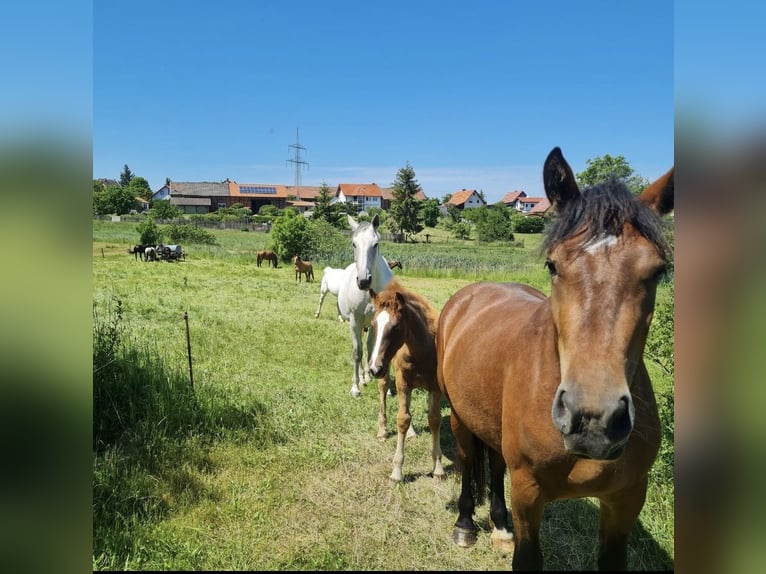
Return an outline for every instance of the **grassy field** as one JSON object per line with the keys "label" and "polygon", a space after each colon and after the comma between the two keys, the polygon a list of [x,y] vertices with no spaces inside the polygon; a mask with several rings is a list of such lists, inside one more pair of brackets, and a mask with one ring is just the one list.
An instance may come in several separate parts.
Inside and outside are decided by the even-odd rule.
{"label": "grassy field", "polygon": [[[94,433],[94,491],[94,569],[221,570],[510,570],[510,559],[490,549],[488,505],[477,507],[476,520],[483,530],[475,548],[458,549],[450,540],[460,485],[454,470],[454,452],[447,404],[442,407],[442,442],[447,479],[437,483],[431,476],[425,392],[414,391],[413,422],[419,436],[408,441],[402,484],[394,486],[388,481],[396,439],[376,440],[377,391],[368,385],[359,399],[351,398],[351,340],[347,325],[337,323],[334,296],[327,296],[320,318],[314,319],[322,268],[351,262],[351,247],[332,261],[314,261],[317,283],[295,283],[292,265],[256,268],[255,252],[268,244],[268,234],[215,230],[219,246],[184,245],[186,261],[142,263],[125,251],[139,239],[133,223],[93,222],[93,282],[94,328],[116,342],[102,365],[94,354],[94,378],[110,389],[98,398],[114,406],[110,426]],[[430,231],[430,243],[382,244],[383,256],[403,261],[404,269],[395,273],[405,285],[429,298],[439,308],[460,287],[481,279],[522,281],[547,291],[549,281],[538,252],[540,236],[519,236],[525,246],[479,245]],[[548,504],[541,533],[546,570],[595,569],[598,521],[597,502],[587,499]],[[673,568],[674,509],[672,484],[653,484],[629,547],[629,567],[638,571]],[[650,361],[648,365],[657,390],[672,388],[672,380]],[[194,386],[190,391],[185,314],[188,318]],[[396,399],[388,403],[389,433],[394,431]]]}

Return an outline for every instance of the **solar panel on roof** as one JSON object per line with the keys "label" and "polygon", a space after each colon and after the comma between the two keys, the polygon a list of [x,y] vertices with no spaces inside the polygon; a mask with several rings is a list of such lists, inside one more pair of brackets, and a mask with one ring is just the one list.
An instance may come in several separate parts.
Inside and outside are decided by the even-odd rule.
{"label": "solar panel on roof", "polygon": [[272,186],[240,186],[240,193],[266,194],[276,194],[277,192],[276,188]]}

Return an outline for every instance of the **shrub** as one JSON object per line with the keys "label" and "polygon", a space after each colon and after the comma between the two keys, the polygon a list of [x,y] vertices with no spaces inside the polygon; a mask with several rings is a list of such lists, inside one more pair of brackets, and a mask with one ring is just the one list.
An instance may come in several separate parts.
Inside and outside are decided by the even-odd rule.
{"label": "shrub", "polygon": [[136,228],[140,235],[140,243],[146,245],[157,245],[162,243],[163,234],[160,228],[156,224],[153,219],[150,217],[138,224]]}
{"label": "shrub", "polygon": [[172,243],[181,243],[183,242],[190,243],[216,245],[217,243],[215,235],[206,230],[191,224],[171,224],[168,228],[168,234]]}
{"label": "shrub", "polygon": [[531,216],[527,216],[519,213],[512,215],[513,229],[519,233],[540,233],[543,231],[545,224],[545,219],[541,217]]}

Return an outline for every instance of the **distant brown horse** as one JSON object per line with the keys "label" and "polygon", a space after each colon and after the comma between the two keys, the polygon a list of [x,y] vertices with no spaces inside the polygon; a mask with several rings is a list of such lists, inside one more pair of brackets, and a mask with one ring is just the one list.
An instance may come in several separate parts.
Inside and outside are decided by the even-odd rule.
{"label": "distant brown horse", "polygon": [[262,250],[257,252],[257,267],[261,267],[264,260],[273,264],[273,268],[277,268],[277,263],[278,259],[277,255],[273,251],[267,250]]}
{"label": "distant brown horse", "polygon": [[402,265],[400,261],[398,260],[387,260],[388,265],[390,269],[392,269],[397,268],[402,269]]}
{"label": "distant brown horse", "polygon": [[314,275],[312,263],[309,261],[303,261],[297,254],[293,259],[294,266],[295,272],[296,282],[301,282],[301,278],[305,273],[306,282],[313,281],[314,279]]}
{"label": "distant brown horse", "polygon": [[[395,381],[398,399],[397,432],[397,444],[390,479],[396,482],[401,481],[406,436],[413,436],[415,432],[411,425],[411,393],[414,388],[422,388],[428,391],[428,422],[432,437],[432,473],[434,478],[439,479],[445,475],[441,462],[440,432],[441,420],[440,406],[442,393],[437,381],[436,332],[439,313],[426,298],[407,289],[396,280],[391,280],[379,294],[369,289],[375,312],[371,324],[374,343],[373,350],[369,355],[368,368],[373,377],[379,378],[388,373],[392,360],[395,371]],[[381,393],[378,438],[386,438],[386,394]]]}
{"label": "distant brown horse", "polygon": [[[627,540],[645,502],[649,471],[659,450],[661,435],[657,406],[643,356],[655,302],[656,289],[670,256],[659,219],[674,208],[674,173],[672,168],[637,197],[615,178],[580,192],[574,174],[558,147],[551,150],[543,167],[544,189],[557,214],[543,242],[550,279],[550,297],[533,287],[515,283],[478,282],[458,290],[443,307],[437,329],[437,377],[451,404],[450,423],[456,443],[457,466],[463,475],[453,539],[461,547],[474,545],[478,529],[472,518],[476,502],[482,503],[485,493],[485,453],[489,456],[490,509],[493,546],[513,551],[512,570],[542,569],[543,561],[539,533],[545,506],[553,500],[592,497],[600,500],[598,567],[603,570],[624,570],[627,565]],[[509,471],[513,535],[509,524],[503,484],[506,467]]]}

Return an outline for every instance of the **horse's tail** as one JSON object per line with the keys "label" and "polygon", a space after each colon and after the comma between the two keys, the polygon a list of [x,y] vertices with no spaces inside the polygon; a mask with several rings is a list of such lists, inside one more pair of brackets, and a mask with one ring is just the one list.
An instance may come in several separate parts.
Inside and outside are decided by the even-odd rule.
{"label": "horse's tail", "polygon": [[[463,474],[463,481],[468,477],[472,495],[477,506],[484,503],[487,489],[486,472],[487,447],[479,438],[473,435],[472,448],[472,456],[469,469],[461,468],[456,469]],[[466,478],[466,474],[471,475]],[[457,461],[460,462],[459,456]]]}

